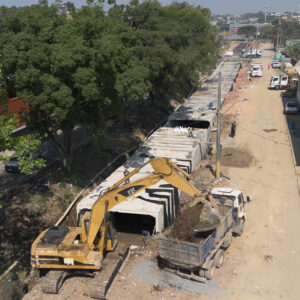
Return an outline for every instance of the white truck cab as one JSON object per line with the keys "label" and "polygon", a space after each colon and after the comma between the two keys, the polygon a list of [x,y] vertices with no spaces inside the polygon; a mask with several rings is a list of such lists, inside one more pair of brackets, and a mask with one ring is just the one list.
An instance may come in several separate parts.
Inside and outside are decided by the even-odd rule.
{"label": "white truck cab", "polygon": [[286,75],[282,75],[278,76],[272,76],[270,81],[269,88],[270,89],[274,89],[278,90],[280,89],[284,89],[288,87],[288,76]]}
{"label": "white truck cab", "polygon": [[252,58],[256,57],[257,58],[262,56],[262,50],[254,49],[243,49],[241,53],[241,56],[244,58],[249,58],[253,57]]}
{"label": "white truck cab", "polygon": [[262,64],[252,64],[251,67],[251,74],[250,72],[251,77],[260,77],[262,76],[262,72],[263,68]]}
{"label": "white truck cab", "polygon": [[237,215],[238,219],[242,219],[245,221],[246,216],[243,193],[241,191],[230,188],[220,187],[222,188],[215,188],[211,190],[212,197],[218,200],[220,203],[225,204],[231,201],[232,203],[234,213]]}

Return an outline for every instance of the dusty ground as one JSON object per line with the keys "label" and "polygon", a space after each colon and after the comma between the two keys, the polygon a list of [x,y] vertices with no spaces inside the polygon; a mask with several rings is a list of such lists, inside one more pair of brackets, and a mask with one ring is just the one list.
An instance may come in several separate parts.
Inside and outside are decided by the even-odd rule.
{"label": "dusty ground", "polygon": [[[226,253],[224,266],[216,272],[215,279],[204,284],[185,280],[175,275],[166,274],[155,267],[151,261],[155,255],[153,246],[142,252],[133,252],[128,261],[113,283],[108,293],[108,299],[116,300],[147,299],[269,299],[299,299],[300,291],[299,279],[300,275],[300,242],[299,238],[300,228],[300,200],[292,153],[289,141],[286,120],[282,113],[282,103],[279,92],[267,90],[270,77],[276,71],[267,69],[267,64],[272,58],[273,52],[265,50],[262,58],[258,59],[264,66],[264,73],[262,78],[258,78],[240,85],[235,96],[228,98],[224,106],[224,112],[228,122],[234,118],[237,122],[237,130],[235,138],[229,138],[227,129],[223,131],[222,138],[223,151],[226,147],[238,151],[245,148],[255,162],[250,161],[247,167],[222,166],[221,171],[225,176],[220,184],[243,190],[245,196],[249,195],[252,201],[247,206],[247,219],[243,236],[233,240],[232,244]],[[80,285],[71,280],[63,287],[60,296],[42,296],[39,284],[33,288],[31,292],[24,297],[25,300],[32,299],[88,299],[80,294]],[[233,153],[238,157],[238,152]],[[205,171],[210,171],[208,166]]]}

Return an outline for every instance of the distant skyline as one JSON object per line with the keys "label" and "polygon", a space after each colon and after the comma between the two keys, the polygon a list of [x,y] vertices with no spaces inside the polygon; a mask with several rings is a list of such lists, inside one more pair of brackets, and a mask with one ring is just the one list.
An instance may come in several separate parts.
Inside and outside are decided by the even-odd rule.
{"label": "distant skyline", "polygon": [[[188,3],[195,5],[200,5],[209,8],[213,14],[240,14],[248,12],[253,12],[264,11],[267,6],[267,12],[283,12],[287,11],[298,12],[300,0],[283,0],[285,1],[277,0],[253,0],[249,1],[243,0],[187,0]],[[0,0],[0,5],[11,6],[17,6],[17,7],[35,4],[37,4],[39,0]],[[79,7],[86,4],[86,0],[68,0],[74,3],[76,7]],[[163,4],[169,4],[173,2],[172,0],[159,0]],[[127,3],[130,1],[128,0],[116,0],[118,4]],[[50,4],[54,3],[54,0],[50,0],[49,3]],[[184,2],[179,0],[176,2]]]}

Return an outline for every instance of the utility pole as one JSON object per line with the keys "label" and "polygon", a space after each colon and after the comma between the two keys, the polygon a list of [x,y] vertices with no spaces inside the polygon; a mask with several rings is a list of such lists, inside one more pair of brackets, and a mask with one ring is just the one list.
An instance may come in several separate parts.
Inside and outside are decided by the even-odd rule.
{"label": "utility pole", "polygon": [[279,34],[280,27],[281,23],[279,19],[278,26],[277,36],[276,43],[276,52],[275,53],[279,52],[278,51],[278,48]]}
{"label": "utility pole", "polygon": [[219,179],[220,177],[220,167],[221,149],[220,139],[221,125],[221,72],[219,72],[218,83],[218,96],[217,115],[217,131],[216,150],[216,179]]}

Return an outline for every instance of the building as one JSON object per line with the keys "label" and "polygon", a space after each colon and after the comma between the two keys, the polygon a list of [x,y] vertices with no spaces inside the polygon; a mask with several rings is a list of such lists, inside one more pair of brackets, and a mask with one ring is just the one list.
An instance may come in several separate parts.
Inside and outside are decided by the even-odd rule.
{"label": "building", "polygon": [[[29,107],[22,101],[22,99],[16,97],[9,100],[8,99],[7,105],[7,109],[9,114],[13,114],[16,115],[17,119],[19,122],[16,127],[16,129],[12,132],[15,133],[25,129],[26,127],[26,122],[23,121],[21,115],[22,117],[22,114],[27,112],[29,111]],[[0,114],[3,113],[3,110],[0,106]]]}

